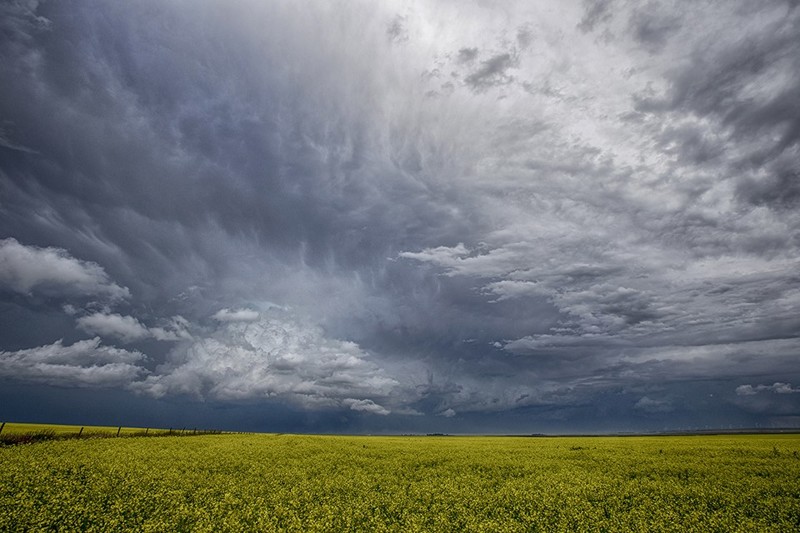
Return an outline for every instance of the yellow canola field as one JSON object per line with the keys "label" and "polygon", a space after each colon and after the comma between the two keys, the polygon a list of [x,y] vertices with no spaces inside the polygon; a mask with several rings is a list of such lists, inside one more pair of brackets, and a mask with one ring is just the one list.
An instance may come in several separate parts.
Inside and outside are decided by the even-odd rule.
{"label": "yellow canola field", "polygon": [[56,435],[77,435],[83,427],[82,435],[115,435],[119,432],[120,436],[129,436],[147,432],[148,435],[152,433],[156,434],[167,433],[169,429],[161,429],[130,427],[121,427],[121,431],[118,426],[89,426],[48,424],[4,422],[1,435],[8,434],[20,434],[29,433],[52,432]]}
{"label": "yellow canola field", "polygon": [[800,435],[651,437],[514,438],[508,437],[365,437],[273,435],[216,435],[210,436],[53,441],[0,448],[0,531],[429,531],[681,531],[800,531]]}

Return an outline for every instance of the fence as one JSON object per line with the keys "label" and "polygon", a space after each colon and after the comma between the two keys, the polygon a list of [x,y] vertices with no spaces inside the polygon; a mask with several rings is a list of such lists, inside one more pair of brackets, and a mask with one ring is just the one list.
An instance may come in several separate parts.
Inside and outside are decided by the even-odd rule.
{"label": "fence", "polygon": [[118,426],[77,426],[42,424],[28,424],[9,422],[1,422],[0,427],[0,445],[16,444],[34,442],[45,440],[104,438],[153,437],[171,436],[178,437],[220,434],[224,431],[213,429],[183,428],[179,429],[145,428]]}

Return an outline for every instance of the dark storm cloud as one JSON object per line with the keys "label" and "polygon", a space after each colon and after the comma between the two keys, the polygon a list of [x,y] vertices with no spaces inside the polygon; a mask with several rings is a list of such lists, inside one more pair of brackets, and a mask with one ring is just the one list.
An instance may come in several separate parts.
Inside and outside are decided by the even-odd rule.
{"label": "dark storm cloud", "polygon": [[653,53],[658,53],[663,49],[670,37],[677,33],[681,26],[680,16],[669,12],[665,13],[660,10],[657,3],[651,2],[637,9],[631,17],[630,22],[633,35],[647,50]]}
{"label": "dark storm cloud", "polygon": [[[391,254],[385,233],[436,231],[441,206],[402,175],[408,157],[380,162],[367,170],[360,158],[369,144],[366,121],[373,109],[369,106],[337,109],[336,92],[358,101],[358,69],[339,77],[336,64],[347,69],[346,57],[316,57],[303,36],[309,32],[326,34],[295,20],[283,37],[231,39],[226,24],[204,27],[201,19],[179,23],[174,8],[154,8],[168,25],[179,25],[180,31],[164,32],[159,25],[150,26],[136,7],[44,4],[40,10],[61,21],[46,32],[30,31],[38,66],[30,71],[19,61],[8,66],[19,90],[5,99],[8,115],[19,131],[26,129],[44,155],[39,158],[12,158],[6,168],[11,205],[48,215],[32,223],[23,214],[7,219],[8,232],[32,242],[47,242],[55,236],[76,254],[101,261],[141,297],[158,298],[166,292],[180,293],[225,275],[246,242],[258,243],[243,259],[255,269],[296,268],[299,261],[314,267],[362,262]],[[420,154],[407,137],[413,133],[400,131],[394,136],[404,152]],[[365,178],[377,174],[389,196],[400,195],[407,200],[399,206]],[[257,53],[264,47],[271,51],[277,45],[294,47],[293,56]],[[186,37],[201,28],[205,37],[187,48]],[[321,71],[328,82],[306,80],[307,75]],[[37,101],[30,100],[28,87],[42,87]],[[69,131],[68,140],[56,135]]]}
{"label": "dark storm cloud", "polygon": [[[697,131],[685,130],[682,140],[674,135],[674,142],[681,155],[689,161],[706,161],[724,152],[732,174],[737,177],[737,199],[748,203],[783,208],[797,205],[797,156],[800,144],[800,108],[797,103],[800,92],[800,47],[795,37],[800,29],[800,16],[795,4],[772,2],[765,6],[757,24],[742,35],[727,36],[720,44],[702,38],[691,51],[692,61],[668,74],[669,85],[664,95],[638,97],[637,109],[669,117],[672,122],[690,116],[699,117],[709,121],[716,128],[716,138],[699,139]],[[742,6],[742,16],[754,16],[753,8]]]}
{"label": "dark storm cloud", "polygon": [[489,58],[481,63],[480,67],[475,70],[464,79],[465,83],[475,91],[484,91],[491,87],[510,84],[513,80],[513,76],[506,72],[515,67],[517,60],[511,53],[500,53]]}
{"label": "dark storm cloud", "polygon": [[[266,43],[231,40],[225,26],[208,26],[203,38],[190,47],[184,38],[204,25],[201,20],[182,21],[174,7],[156,7],[148,14],[135,6],[46,4],[38,6],[38,12],[59,22],[48,26],[27,24],[33,15],[19,7],[12,40],[3,41],[7,48],[26,47],[24,52],[9,53],[5,73],[18,79],[4,94],[4,115],[16,136],[30,141],[40,149],[3,157],[4,187],[13,210],[4,217],[3,230],[32,242],[63,242],[77,254],[103,262],[116,279],[124,279],[133,288],[135,316],[106,311],[82,313],[75,324],[84,331],[127,342],[150,338],[165,340],[180,336],[175,326],[144,326],[142,318],[165,320],[164,308],[187,308],[195,320],[216,312],[215,317],[230,318],[219,308],[247,295],[258,300],[274,295],[295,303],[299,295],[285,295],[286,290],[333,290],[332,298],[361,283],[356,279],[336,281],[338,262],[359,261],[384,245],[372,214],[381,209],[381,197],[365,202],[370,193],[360,181],[359,116],[335,115],[332,122],[318,123],[329,102],[297,99],[295,87],[305,90],[304,73],[273,76],[273,72],[291,68],[297,58],[264,55],[267,65],[258,64],[253,54]],[[101,266],[72,258],[62,250],[29,246],[8,238],[2,277],[11,289],[24,291],[35,285],[42,287],[83,275],[69,286],[82,294],[123,289],[109,281]],[[161,24],[180,24],[181,31],[166,32],[145,22],[151,16],[163,16]],[[404,189],[390,163],[380,170],[388,185]],[[219,285],[220,277],[248,276],[248,280]],[[327,276],[314,274],[315,266],[335,269]],[[44,273],[18,264],[27,257]],[[371,404],[352,403],[363,411]],[[304,36],[298,35],[294,42],[301,47]],[[7,133],[6,148],[15,146]],[[291,268],[296,279],[285,278]],[[254,282],[265,288],[253,291]]]}
{"label": "dark storm cloud", "polygon": [[734,422],[787,414],[797,395],[780,403],[746,404],[769,393],[759,384],[800,382],[795,362],[800,311],[798,188],[798,11],[793,3],[708,2],[680,11],[666,3],[570,2],[555,14],[545,3],[511,2],[502,9],[481,3],[311,4],[241,2],[235,4],[168,2],[61,2],[6,3],[2,8],[0,111],[0,308],[15,330],[0,333],[2,378],[46,386],[112,387],[161,402],[202,401],[248,411],[253,405],[350,420],[353,428],[447,425],[455,430],[521,424],[525,416],[582,427],[609,414],[622,426],[682,425],[697,404]]}
{"label": "dark storm cloud", "polygon": [[457,59],[459,63],[469,63],[475,60],[478,55],[479,51],[475,46],[470,48],[461,48],[458,52]]}
{"label": "dark storm cloud", "polygon": [[584,0],[583,5],[585,12],[578,26],[578,28],[585,32],[592,31],[598,23],[609,20],[612,16],[610,9],[612,5],[612,0]]}

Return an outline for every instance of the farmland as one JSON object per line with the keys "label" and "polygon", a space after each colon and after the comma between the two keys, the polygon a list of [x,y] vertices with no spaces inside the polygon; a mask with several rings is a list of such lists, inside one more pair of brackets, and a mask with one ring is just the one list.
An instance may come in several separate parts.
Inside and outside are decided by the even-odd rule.
{"label": "farmland", "polygon": [[56,425],[50,424],[26,423],[3,423],[1,435],[18,434],[42,434],[51,433],[57,437],[61,436],[66,437],[71,436],[75,436],[79,434],[89,436],[130,436],[148,434],[167,434],[173,430],[167,429],[158,429],[131,427],[103,426]]}
{"label": "farmland", "polygon": [[32,530],[141,531],[631,531],[800,531],[800,435],[661,437],[575,437],[541,438],[485,437],[373,437],[228,434],[214,436],[72,440],[54,441],[0,448],[0,531]]}

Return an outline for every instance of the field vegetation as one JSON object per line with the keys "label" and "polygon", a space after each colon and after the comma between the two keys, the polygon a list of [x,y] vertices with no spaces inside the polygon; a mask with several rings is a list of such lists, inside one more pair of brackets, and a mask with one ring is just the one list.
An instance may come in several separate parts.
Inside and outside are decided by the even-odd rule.
{"label": "field vegetation", "polygon": [[80,439],[117,437],[174,436],[186,436],[202,434],[218,434],[222,432],[214,430],[199,430],[195,428],[189,429],[184,428],[178,429],[148,428],[116,426],[87,426],[5,422],[0,424],[0,446],[9,445],[25,444],[50,440]]}
{"label": "field vegetation", "polygon": [[460,437],[373,437],[228,434],[188,438],[59,440],[0,448],[0,531],[493,531],[800,531],[800,435],[668,437],[586,437],[564,438]]}

